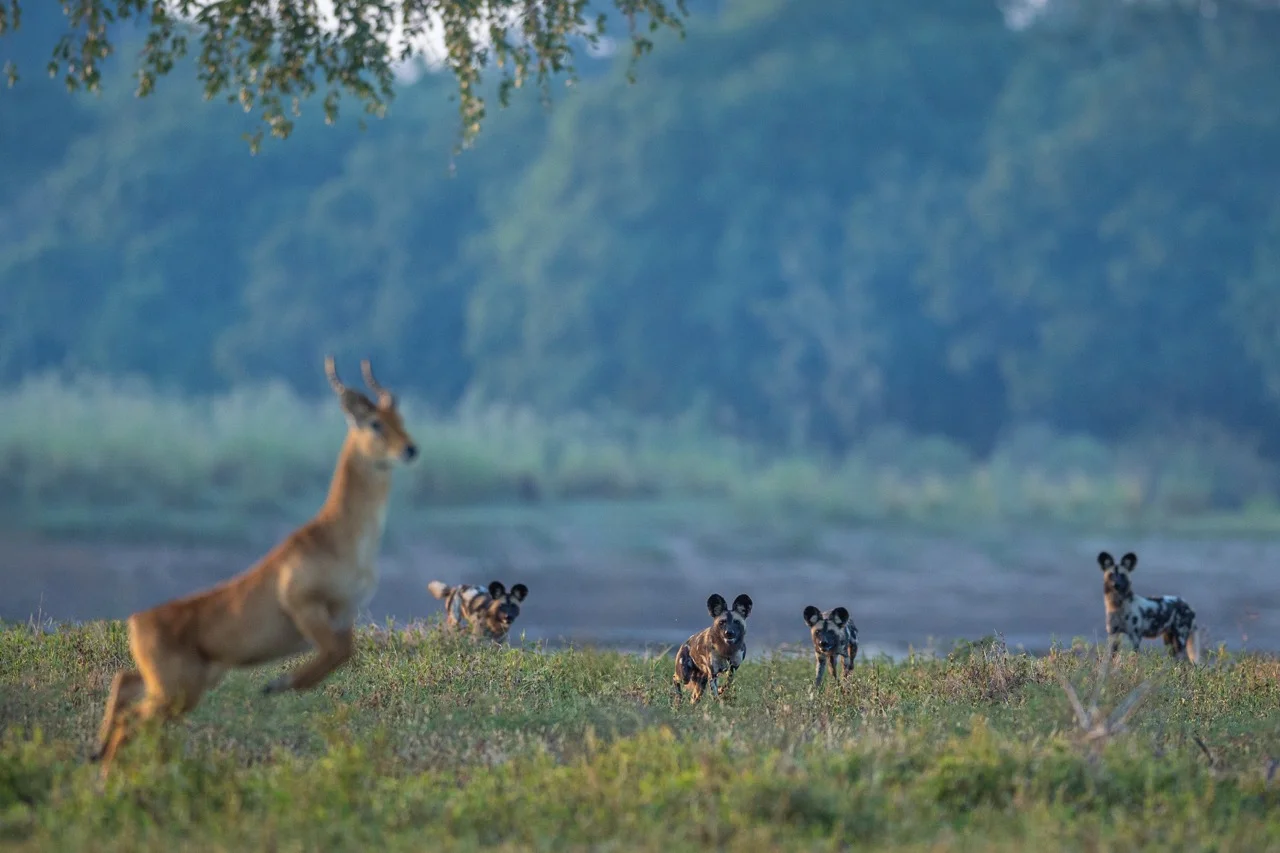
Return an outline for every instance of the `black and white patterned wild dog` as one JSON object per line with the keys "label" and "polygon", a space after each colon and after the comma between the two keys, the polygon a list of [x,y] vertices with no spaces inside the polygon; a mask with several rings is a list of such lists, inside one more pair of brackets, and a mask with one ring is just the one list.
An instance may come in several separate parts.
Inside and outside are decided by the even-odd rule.
{"label": "black and white patterned wild dog", "polygon": [[455,629],[469,627],[473,634],[501,643],[506,639],[511,626],[520,613],[520,603],[526,598],[528,591],[524,584],[517,583],[508,591],[500,581],[492,581],[487,589],[473,585],[460,585],[450,586],[438,580],[428,584],[428,589],[433,596],[445,602],[446,626]]}
{"label": "black and white patterned wild dog", "polygon": [[810,628],[815,660],[815,689],[821,686],[825,669],[829,666],[834,679],[838,682],[841,677],[836,664],[839,658],[844,658],[844,676],[848,676],[858,651],[857,630],[846,607],[839,607],[823,612],[810,604],[803,612],[804,621]]}
{"label": "black and white patterned wild dog", "polygon": [[[717,698],[722,700],[738,668],[744,660],[746,652],[745,637],[746,629],[745,622],[753,607],[752,599],[747,594],[740,594],[734,601],[732,607],[728,607],[723,596],[714,593],[707,599],[707,608],[713,620],[711,626],[688,638],[680,647],[676,656],[674,682],[677,701],[682,694],[682,688],[690,688],[692,702],[698,702],[709,685],[716,692]],[[719,684],[719,676],[728,670],[724,685]]]}
{"label": "black and white patterned wild dog", "polygon": [[1136,595],[1131,584],[1131,575],[1136,567],[1137,555],[1131,552],[1124,554],[1118,565],[1110,554],[1104,551],[1099,554],[1097,560],[1104,577],[1104,593],[1107,631],[1110,648],[1114,651],[1120,645],[1121,637],[1128,637],[1134,651],[1138,650],[1142,638],[1162,637],[1171,656],[1188,658],[1194,665],[1198,660],[1198,631],[1195,621],[1195,612],[1184,600],[1176,596],[1149,598]]}

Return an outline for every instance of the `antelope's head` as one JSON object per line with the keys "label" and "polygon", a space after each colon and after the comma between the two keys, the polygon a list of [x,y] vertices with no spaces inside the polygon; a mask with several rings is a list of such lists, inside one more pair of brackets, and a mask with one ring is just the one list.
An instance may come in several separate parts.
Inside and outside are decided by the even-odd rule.
{"label": "antelope's head", "polygon": [[404,426],[398,409],[396,396],[378,383],[367,359],[361,362],[362,373],[366,384],[376,397],[376,402],[358,390],[347,387],[338,376],[333,356],[325,357],[325,373],[348,421],[350,441],[360,455],[381,467],[389,467],[397,461],[408,464],[418,455],[416,445]]}

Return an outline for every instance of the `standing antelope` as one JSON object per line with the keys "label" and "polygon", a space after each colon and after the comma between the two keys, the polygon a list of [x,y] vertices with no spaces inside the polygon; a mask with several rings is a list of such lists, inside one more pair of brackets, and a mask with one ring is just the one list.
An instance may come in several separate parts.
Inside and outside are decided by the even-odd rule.
{"label": "standing antelope", "polygon": [[340,382],[332,355],[325,358],[325,371],[349,424],[326,500],[316,515],[278,544],[247,571],[209,589],[132,614],[127,621],[130,649],[138,669],[118,672],[113,680],[93,760],[102,762],[105,776],[117,751],[139,724],[151,718],[172,719],[193,709],[230,669],[257,666],[314,648],[315,655],[266,685],[264,694],[313,688],[352,656],[354,619],[375,593],[378,577],[376,560],[386,516],[393,466],[414,459],[417,450],[401,419],[395,396],[377,383],[368,360],[362,362],[363,379],[377,397],[377,403]]}

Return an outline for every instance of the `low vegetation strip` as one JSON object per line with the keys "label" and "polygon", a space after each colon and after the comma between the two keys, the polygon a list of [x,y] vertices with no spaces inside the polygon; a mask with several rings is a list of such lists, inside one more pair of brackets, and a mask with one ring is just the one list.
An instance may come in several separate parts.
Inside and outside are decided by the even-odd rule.
{"label": "low vegetation strip", "polygon": [[[1274,466],[1239,442],[1211,434],[1174,440],[1151,437],[1118,448],[1033,425],[1014,430],[984,459],[941,437],[916,436],[882,427],[839,456],[813,448],[766,448],[718,433],[695,417],[674,421],[643,421],[601,414],[542,416],[521,408],[471,402],[443,415],[407,399],[402,407],[421,448],[422,461],[398,481],[394,512],[545,500],[709,499],[747,506],[796,509],[837,520],[949,524],[1004,521],[1087,525],[1091,528],[1135,526],[1280,530]],[[0,499],[7,525],[58,532],[204,533],[240,529],[246,522],[313,511],[323,495],[343,433],[342,415],[328,398],[303,399],[279,383],[202,398],[171,396],[140,383],[104,378],[34,377],[0,395]]]}
{"label": "low vegetation strip", "polygon": [[[847,682],[812,693],[812,663],[807,658],[749,656],[723,703],[672,704],[670,655],[502,647],[442,635],[432,624],[397,630],[362,628],[354,662],[312,693],[263,698],[259,689],[279,668],[231,675],[186,721],[163,732],[147,732],[121,753],[116,774],[101,787],[95,768],[85,763],[111,676],[129,658],[121,623],[95,623],[45,632],[14,624],[0,631],[0,845],[13,850],[326,849],[538,850],[865,849],[888,850],[1264,850],[1279,846],[1280,664],[1273,656],[1209,653],[1206,667],[1175,666],[1158,652],[1122,655],[1104,672],[1095,649],[1082,643],[1039,657],[1014,654],[993,640],[959,646],[945,659],[860,660]],[[1072,694],[1088,717],[1096,700],[1098,725],[1080,718]]]}

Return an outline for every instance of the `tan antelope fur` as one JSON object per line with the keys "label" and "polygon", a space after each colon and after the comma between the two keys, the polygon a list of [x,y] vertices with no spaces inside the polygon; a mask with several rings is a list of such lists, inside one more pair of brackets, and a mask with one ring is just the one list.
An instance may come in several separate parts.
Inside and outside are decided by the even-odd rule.
{"label": "tan antelope fur", "polygon": [[141,723],[152,718],[171,719],[191,711],[229,670],[265,664],[312,649],[315,654],[264,687],[265,694],[316,687],[352,656],[354,620],[371,599],[378,583],[377,557],[385,522],[393,466],[411,461],[418,452],[401,419],[395,396],[377,383],[368,361],[361,362],[364,381],[377,397],[377,403],[339,380],[332,356],[325,357],[325,372],[349,423],[326,500],[316,515],[285,538],[248,570],[213,587],[130,615],[127,624],[130,648],[137,670],[118,671],[112,683],[93,760],[102,760],[104,777],[118,749]]}

